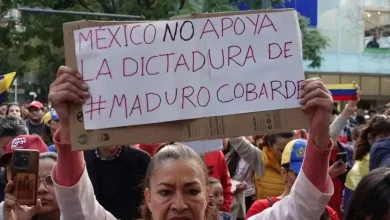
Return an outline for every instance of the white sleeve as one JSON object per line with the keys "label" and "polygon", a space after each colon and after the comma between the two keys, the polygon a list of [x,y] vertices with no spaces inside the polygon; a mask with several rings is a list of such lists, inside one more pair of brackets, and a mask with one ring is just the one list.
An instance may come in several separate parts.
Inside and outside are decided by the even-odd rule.
{"label": "white sleeve", "polygon": [[81,177],[79,181],[76,185],[71,187],[67,187],[61,186],[54,182],[54,187],[58,205],[61,212],[61,220],[89,220],[93,219],[100,220],[117,220],[112,214],[104,209],[98,202],[94,194],[94,190],[91,182],[88,175],[86,168],[84,166],[84,170]]}
{"label": "white sleeve", "polygon": [[247,220],[306,220],[319,219],[325,210],[328,203],[332,196],[334,192],[333,184],[330,178],[328,178],[327,189],[325,193],[320,192],[308,179],[305,175],[303,171],[301,170],[291,191],[290,195],[289,195],[280,201],[276,203],[271,207],[258,214],[251,217]]}

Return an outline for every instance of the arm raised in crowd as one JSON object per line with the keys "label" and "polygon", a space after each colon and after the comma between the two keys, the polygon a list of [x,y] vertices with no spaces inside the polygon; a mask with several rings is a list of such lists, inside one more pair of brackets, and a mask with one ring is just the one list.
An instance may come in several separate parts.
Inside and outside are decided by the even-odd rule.
{"label": "arm raised in crowd", "polygon": [[248,163],[250,169],[254,170],[257,176],[263,176],[264,169],[264,165],[262,162],[263,153],[260,149],[255,146],[243,136],[242,137],[230,138],[229,140],[230,144],[234,147],[235,150],[239,155],[241,157]]}
{"label": "arm raised in crowd", "polygon": [[355,101],[351,101],[348,103],[347,104],[342,112],[336,118],[331,124],[330,127],[330,135],[332,140],[335,141],[336,141],[340,134],[347,124],[349,120],[351,115],[357,110],[357,107],[356,106],[360,99],[360,93],[361,93],[359,88],[357,88],[358,93],[357,98],[359,98]]}
{"label": "arm raised in crowd", "polygon": [[79,220],[88,219],[111,220],[117,219],[113,215],[104,209],[97,201],[94,195],[93,187],[85,167],[85,163],[82,151],[72,152],[70,142],[69,111],[69,104],[80,104],[84,103],[84,99],[89,96],[88,90],[88,86],[83,83],[81,74],[74,70],[68,67],[60,67],[57,73],[57,79],[50,85],[49,100],[61,120],[59,129],[55,134],[53,139],[57,147],[58,159],[52,174],[55,185],[55,190],[58,204],[61,211],[61,220]]}
{"label": "arm raised in crowd", "polygon": [[303,89],[301,101],[303,109],[310,121],[310,133],[303,163],[302,170],[299,174],[290,194],[279,202],[273,206],[256,215],[248,219],[255,220],[265,219],[269,220],[284,219],[319,219],[326,207],[333,193],[333,185],[328,173],[330,152],[332,147],[332,142],[330,138],[329,124],[332,120],[333,101],[330,93],[319,78],[307,79],[302,83]]}

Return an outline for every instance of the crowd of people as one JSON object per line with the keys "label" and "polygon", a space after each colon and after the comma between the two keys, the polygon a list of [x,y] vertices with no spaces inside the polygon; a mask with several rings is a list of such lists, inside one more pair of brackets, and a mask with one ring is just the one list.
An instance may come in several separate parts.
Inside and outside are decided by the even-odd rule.
{"label": "crowd of people", "polygon": [[[281,133],[225,138],[221,150],[200,155],[186,145],[176,142],[100,147],[93,150],[71,152],[68,108],[71,103],[82,104],[88,96],[88,87],[83,83],[79,72],[67,67],[60,67],[49,93],[50,108],[35,100],[23,107],[16,103],[0,105],[0,166],[2,166],[0,184],[0,201],[0,220],[129,220],[133,219],[154,220],[200,220],[231,219],[235,220],[328,219],[363,220],[390,219],[390,116],[371,111],[369,120],[358,114],[357,101],[350,101],[341,113],[335,111],[331,95],[319,78],[307,79],[302,84],[302,93],[300,103],[310,123],[309,127]],[[17,198],[12,193],[14,185],[10,160],[14,149],[34,149],[40,151],[38,191],[36,205],[31,207],[18,204]],[[339,158],[339,154],[346,155],[345,160]]]}

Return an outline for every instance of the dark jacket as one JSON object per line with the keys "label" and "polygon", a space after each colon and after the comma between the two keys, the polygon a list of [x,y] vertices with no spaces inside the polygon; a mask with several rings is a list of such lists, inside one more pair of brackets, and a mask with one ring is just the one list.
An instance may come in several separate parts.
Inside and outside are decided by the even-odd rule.
{"label": "dark jacket", "polygon": [[143,183],[147,168],[150,161],[150,155],[141,150],[126,146],[122,148],[121,152],[118,158],[110,161],[104,161],[97,157],[95,150],[85,151],[85,159],[88,173],[94,189],[97,200],[103,207],[114,215],[117,219],[126,220],[130,220],[140,218],[140,206],[143,200],[143,189],[140,185]]}

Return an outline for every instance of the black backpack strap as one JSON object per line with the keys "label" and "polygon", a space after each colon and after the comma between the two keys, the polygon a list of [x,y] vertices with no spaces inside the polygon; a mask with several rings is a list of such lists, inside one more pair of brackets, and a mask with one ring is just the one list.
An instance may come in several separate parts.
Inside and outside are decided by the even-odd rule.
{"label": "black backpack strap", "polygon": [[266,198],[269,203],[270,207],[272,207],[274,203],[273,202],[270,198]]}

